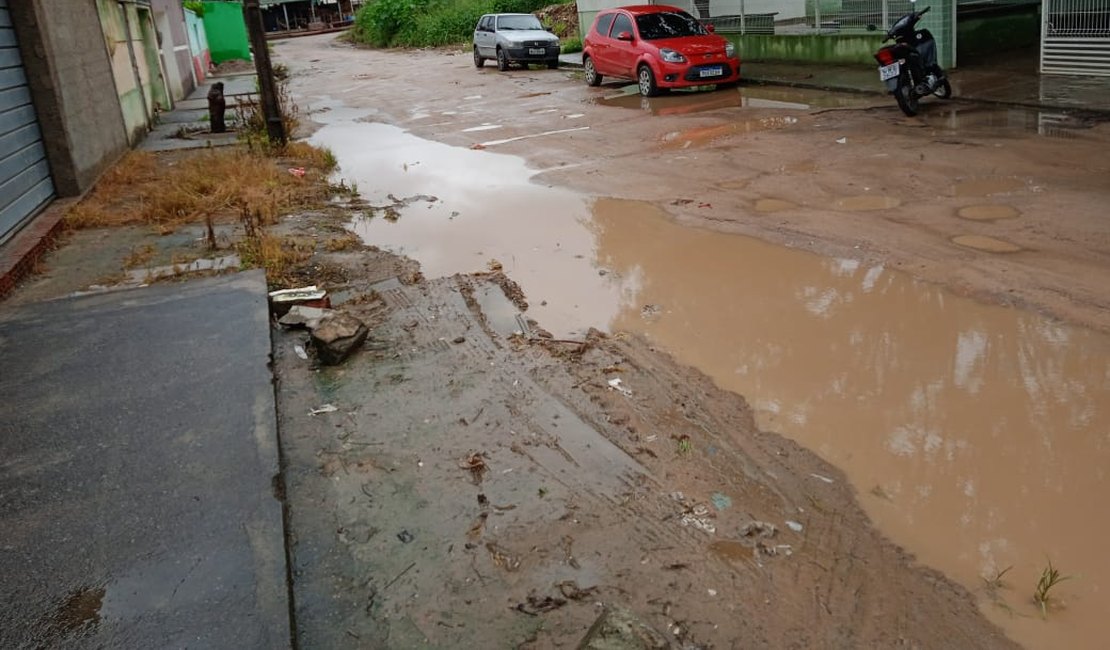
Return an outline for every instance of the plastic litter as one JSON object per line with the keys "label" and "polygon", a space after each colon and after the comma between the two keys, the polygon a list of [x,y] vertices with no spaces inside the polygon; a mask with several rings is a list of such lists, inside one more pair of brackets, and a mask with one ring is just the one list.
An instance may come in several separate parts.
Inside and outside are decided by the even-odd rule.
{"label": "plastic litter", "polygon": [[610,390],[615,390],[626,396],[632,396],[632,390],[624,386],[621,378],[614,378],[607,381]]}
{"label": "plastic litter", "polygon": [[306,351],[303,346],[299,345],[294,346],[294,350],[298,357],[304,360],[308,360],[308,356]]}
{"label": "plastic litter", "polygon": [[313,416],[321,414],[329,413],[338,411],[338,409],[335,405],[331,404],[325,404],[317,408],[309,410],[309,415]]}
{"label": "plastic litter", "polygon": [[797,532],[802,532],[804,528],[802,524],[798,522],[790,520],[786,520],[785,523],[792,531]]}

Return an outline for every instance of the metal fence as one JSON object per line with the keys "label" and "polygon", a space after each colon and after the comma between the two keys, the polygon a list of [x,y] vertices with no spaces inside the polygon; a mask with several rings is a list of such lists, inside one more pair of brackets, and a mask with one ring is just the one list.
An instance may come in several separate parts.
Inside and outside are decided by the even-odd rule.
{"label": "metal fence", "polygon": [[1042,18],[1041,72],[1048,74],[1069,74],[1110,76],[1110,0],[1045,0]]}
{"label": "metal fence", "polygon": [[898,17],[910,11],[913,5],[909,0],[680,0],[667,3],[680,6],[704,21],[711,22],[719,32],[746,34],[821,34],[883,32]]}

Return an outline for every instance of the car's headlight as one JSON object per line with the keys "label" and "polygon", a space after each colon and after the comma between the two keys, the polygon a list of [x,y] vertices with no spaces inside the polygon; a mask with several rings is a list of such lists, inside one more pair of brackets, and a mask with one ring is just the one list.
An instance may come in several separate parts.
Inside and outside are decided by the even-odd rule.
{"label": "car's headlight", "polygon": [[686,62],[686,58],[681,53],[667,48],[660,49],[660,54],[663,60],[670,63],[681,63]]}
{"label": "car's headlight", "polygon": [[733,58],[736,52],[734,44],[729,41],[726,45],[725,50],[726,58]]}

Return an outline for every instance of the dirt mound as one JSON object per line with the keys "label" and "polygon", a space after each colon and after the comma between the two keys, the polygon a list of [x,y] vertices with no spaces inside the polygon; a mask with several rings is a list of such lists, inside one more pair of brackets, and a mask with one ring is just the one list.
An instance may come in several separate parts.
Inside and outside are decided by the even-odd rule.
{"label": "dirt mound", "polygon": [[576,38],[580,35],[579,26],[577,3],[551,5],[534,13],[544,24],[549,25],[552,31],[561,38],[571,37]]}

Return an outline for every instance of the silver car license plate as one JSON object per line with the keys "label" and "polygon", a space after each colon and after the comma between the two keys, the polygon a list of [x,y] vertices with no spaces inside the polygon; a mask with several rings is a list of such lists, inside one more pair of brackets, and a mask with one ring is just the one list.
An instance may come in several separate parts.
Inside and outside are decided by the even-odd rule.
{"label": "silver car license plate", "polygon": [[889,65],[879,67],[880,81],[886,81],[897,77],[900,73],[900,62],[895,62]]}
{"label": "silver car license plate", "polygon": [[699,71],[699,77],[706,77],[721,76],[723,73],[723,69],[718,66],[716,67],[704,68]]}
{"label": "silver car license plate", "polygon": [[529,48],[528,53],[531,55],[544,55],[547,51],[543,48]]}

